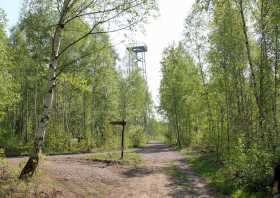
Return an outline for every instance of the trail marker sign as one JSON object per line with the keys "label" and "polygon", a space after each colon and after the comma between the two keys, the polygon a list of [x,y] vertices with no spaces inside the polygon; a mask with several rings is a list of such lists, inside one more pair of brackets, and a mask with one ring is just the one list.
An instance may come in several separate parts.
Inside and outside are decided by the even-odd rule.
{"label": "trail marker sign", "polygon": [[123,160],[124,156],[124,132],[126,124],[126,121],[124,120],[120,121],[113,121],[109,123],[112,125],[117,125],[122,126],[121,141],[121,160]]}

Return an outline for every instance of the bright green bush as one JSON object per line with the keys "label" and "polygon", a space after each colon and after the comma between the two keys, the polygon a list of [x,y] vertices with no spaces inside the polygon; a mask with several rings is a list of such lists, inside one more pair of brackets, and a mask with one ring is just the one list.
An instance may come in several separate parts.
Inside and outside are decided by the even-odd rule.
{"label": "bright green bush", "polygon": [[5,150],[2,148],[0,148],[0,158],[3,157],[5,157]]}
{"label": "bright green bush", "polygon": [[4,151],[4,155],[9,157],[13,156],[26,155],[28,154],[31,148],[31,142],[24,144],[23,143],[21,139],[17,137],[10,137],[12,136],[5,134],[7,133],[4,133],[0,135],[0,148],[2,148],[2,152],[0,150],[0,156],[1,158],[1,153]]}
{"label": "bright green bush", "polygon": [[240,142],[233,153],[230,159],[226,162],[226,166],[225,168],[228,173],[233,179],[236,186],[244,188],[254,192],[266,192],[270,190],[270,184],[272,179],[273,165],[274,158],[271,152],[267,152],[263,150],[258,149],[256,145],[251,146],[249,149],[245,149],[244,145]]}
{"label": "bright green bush", "polygon": [[146,139],[143,129],[139,127],[134,127],[136,128],[131,129],[129,132],[130,145],[133,147],[139,147],[144,145],[146,141]]}

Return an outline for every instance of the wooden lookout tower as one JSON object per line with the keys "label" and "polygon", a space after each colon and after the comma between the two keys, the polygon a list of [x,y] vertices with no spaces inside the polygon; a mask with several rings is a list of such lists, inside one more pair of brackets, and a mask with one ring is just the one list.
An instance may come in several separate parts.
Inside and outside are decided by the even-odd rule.
{"label": "wooden lookout tower", "polygon": [[135,67],[139,67],[142,72],[143,76],[144,79],[147,80],[146,63],[145,54],[148,50],[147,46],[144,44],[139,45],[135,44],[127,48],[129,55],[129,59],[128,70],[129,74]]}

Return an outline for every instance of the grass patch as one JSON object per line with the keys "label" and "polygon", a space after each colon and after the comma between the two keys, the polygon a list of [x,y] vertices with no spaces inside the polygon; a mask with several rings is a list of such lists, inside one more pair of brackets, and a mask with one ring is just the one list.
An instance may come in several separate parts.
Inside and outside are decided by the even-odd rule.
{"label": "grass patch", "polygon": [[167,174],[176,186],[182,187],[184,189],[188,190],[192,187],[190,182],[189,181],[190,177],[186,174],[185,170],[182,169],[176,165],[172,164],[167,168]]}
{"label": "grass patch", "polygon": [[184,169],[182,169],[176,165],[172,164],[167,168],[166,173],[169,177],[169,178],[173,185],[180,189],[183,192],[187,192],[192,190],[192,185],[190,181],[191,177],[187,175]]}
{"label": "grass patch", "polygon": [[172,165],[168,167],[167,170],[167,175],[168,175],[173,178],[179,181],[183,181],[184,182],[188,180],[188,176],[186,175],[184,171],[177,166],[176,165]]}
{"label": "grass patch", "polygon": [[223,173],[223,171],[222,166],[216,163],[215,153],[201,154],[196,153],[191,155],[192,154],[188,153],[188,159],[189,164],[192,168],[192,169],[203,177],[207,178],[208,181],[210,185],[210,187],[213,187],[218,193],[220,197],[224,197],[221,195],[225,195],[225,197],[228,197],[234,191],[234,187],[233,186],[228,180]]}
{"label": "grass patch", "polygon": [[51,198],[55,197],[61,193],[54,186],[51,180],[46,177],[42,171],[37,171],[35,175],[30,179],[26,181],[22,181],[18,179],[19,174],[24,165],[26,161],[22,161],[19,166],[13,167],[4,159],[0,158],[0,197],[3,198],[11,198],[9,197],[18,198],[43,197],[47,197]]}
{"label": "grass patch", "polygon": [[187,161],[193,170],[201,176],[207,179],[209,184],[217,193],[217,198],[265,198],[266,196],[261,193],[252,193],[248,192],[244,189],[240,189],[234,182],[227,174],[223,166],[216,162],[216,157],[214,152],[210,153],[202,153],[194,151],[190,149],[186,149],[188,150],[183,150],[183,152],[187,157]]}
{"label": "grass patch", "polygon": [[85,158],[88,160],[102,162],[109,164],[114,163],[112,164],[129,165],[135,165],[140,164],[142,160],[140,154],[139,154],[132,152],[125,152],[124,155],[124,159],[121,160],[120,157],[121,156],[120,152],[108,152],[104,153],[99,153],[93,154],[89,157]]}

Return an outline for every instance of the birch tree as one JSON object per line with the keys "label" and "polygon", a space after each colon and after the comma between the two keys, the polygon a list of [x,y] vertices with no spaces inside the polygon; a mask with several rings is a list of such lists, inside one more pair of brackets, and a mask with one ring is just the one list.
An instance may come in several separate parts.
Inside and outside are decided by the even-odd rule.
{"label": "birch tree", "polygon": [[[141,23],[142,23],[151,15],[152,10],[156,9],[156,4],[154,0],[118,0],[114,1],[108,0],[58,0],[56,1],[48,1],[48,5],[54,10],[55,16],[55,24],[51,27],[51,42],[48,70],[48,84],[44,99],[43,110],[42,114],[40,117],[38,126],[35,133],[33,148],[29,158],[19,177],[21,179],[25,179],[33,175],[39,163],[41,153],[45,138],[46,130],[52,109],[57,78],[66,68],[59,65],[59,60],[74,46],[89,36],[98,34],[111,33],[127,29],[132,29]],[[66,31],[80,31],[67,29],[70,24],[78,20],[80,20],[89,25],[89,29],[84,32],[80,32],[80,35],[73,39],[73,41],[69,43],[64,43],[63,36]],[[32,0],[27,3],[29,3],[31,12],[42,12],[42,5],[47,1],[41,0]]]}

